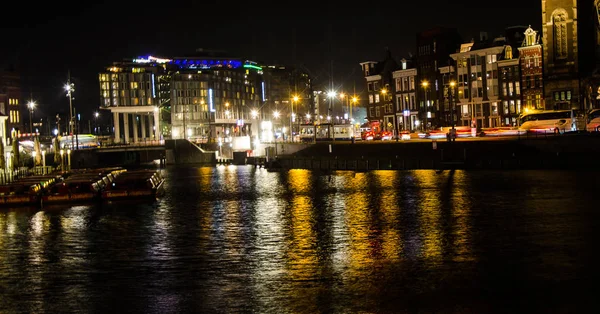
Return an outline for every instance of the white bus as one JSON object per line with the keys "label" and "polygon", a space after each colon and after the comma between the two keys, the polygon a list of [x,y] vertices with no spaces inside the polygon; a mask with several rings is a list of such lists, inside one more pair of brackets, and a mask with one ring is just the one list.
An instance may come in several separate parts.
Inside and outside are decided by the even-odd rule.
{"label": "white bus", "polygon": [[587,117],[587,121],[586,130],[590,132],[600,132],[600,109],[593,109],[588,113]]}
{"label": "white bus", "polygon": [[525,113],[520,116],[518,120],[520,131],[535,132],[545,132],[562,133],[581,130],[585,127],[583,118],[578,117],[575,110],[557,110],[555,111],[540,111],[529,113]]}
{"label": "white bus", "polygon": [[94,148],[99,146],[99,142],[98,138],[94,135],[90,134],[80,134],[76,136],[63,136],[59,138],[60,146],[61,148],[70,149],[78,145],[78,148]]}
{"label": "white bus", "polygon": [[349,140],[354,136],[354,128],[352,124],[319,124],[315,125],[311,124],[304,124],[300,126],[300,132],[299,136],[302,141],[307,142],[314,141]]}

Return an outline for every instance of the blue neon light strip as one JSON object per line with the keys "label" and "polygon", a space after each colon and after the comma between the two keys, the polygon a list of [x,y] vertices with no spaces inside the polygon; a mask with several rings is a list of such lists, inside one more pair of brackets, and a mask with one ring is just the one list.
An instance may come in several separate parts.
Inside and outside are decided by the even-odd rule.
{"label": "blue neon light strip", "polygon": [[219,67],[223,67],[238,68],[243,66],[242,62],[238,60],[221,60],[201,59],[199,60],[177,59],[172,61],[173,63],[182,67],[191,68],[204,68]]}
{"label": "blue neon light strip", "polygon": [[152,97],[155,98],[156,98],[155,91],[155,79],[154,74],[153,72],[151,76],[152,92]]}
{"label": "blue neon light strip", "polygon": [[211,112],[216,112],[215,108],[214,110],[213,99],[213,92],[212,88],[208,90],[209,94],[209,107]]}
{"label": "blue neon light strip", "polygon": [[265,82],[263,81],[261,82],[262,92],[262,100],[264,103],[265,99]]}

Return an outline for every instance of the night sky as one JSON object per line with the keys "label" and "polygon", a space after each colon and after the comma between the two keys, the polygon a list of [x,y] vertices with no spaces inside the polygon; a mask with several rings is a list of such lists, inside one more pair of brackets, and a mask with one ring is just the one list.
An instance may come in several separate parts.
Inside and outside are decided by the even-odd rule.
{"label": "night sky", "polygon": [[[243,5],[226,2],[208,5],[206,1],[195,1],[188,3],[177,1],[158,3],[138,1],[130,4],[125,1],[110,1],[102,3],[50,3],[39,5],[24,1],[9,9],[16,10],[0,19],[1,30],[0,65],[15,64],[23,75],[23,94],[26,99],[31,92],[40,107],[35,113],[36,117],[53,116],[58,112],[68,112],[68,101],[63,90],[69,68],[76,87],[74,105],[87,120],[98,107],[99,97],[97,74],[103,67],[115,61],[147,54],[169,57],[191,53],[197,48],[224,50],[234,55],[264,63],[278,63],[302,66],[311,74],[316,89],[329,82],[332,68],[334,83],[351,92],[355,84],[357,92],[363,91],[359,62],[370,60],[378,61],[383,58],[387,46],[395,57],[407,56],[415,51],[416,33],[438,25],[458,28],[465,41],[478,36],[480,31],[487,31],[491,38],[500,35],[505,27],[516,25],[530,25],[540,32],[541,18],[541,1],[506,0],[502,1],[431,1],[395,1],[390,3],[360,1],[361,6],[357,7],[348,2],[339,5],[300,1],[271,4],[260,4],[249,2]],[[367,7],[375,3],[379,6]]]}

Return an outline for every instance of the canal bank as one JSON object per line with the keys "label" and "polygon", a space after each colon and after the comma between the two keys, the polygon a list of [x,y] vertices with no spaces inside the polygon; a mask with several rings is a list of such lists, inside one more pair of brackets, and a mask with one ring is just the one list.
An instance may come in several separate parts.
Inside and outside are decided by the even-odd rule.
{"label": "canal bank", "polygon": [[334,170],[344,170],[365,171],[369,170],[450,169],[600,169],[600,137],[596,134],[574,134],[557,136],[534,138],[519,138],[487,141],[483,140],[450,142],[444,141],[418,142],[339,142],[317,143],[292,154],[278,154],[266,163],[266,167],[271,170],[286,169],[311,169],[327,171]]}

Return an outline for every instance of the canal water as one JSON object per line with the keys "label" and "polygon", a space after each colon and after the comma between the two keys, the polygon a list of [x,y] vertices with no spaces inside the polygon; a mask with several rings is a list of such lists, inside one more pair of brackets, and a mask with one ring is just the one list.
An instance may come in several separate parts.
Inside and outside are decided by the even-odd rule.
{"label": "canal water", "polygon": [[499,313],[518,312],[563,313],[583,312],[595,306],[600,264],[595,254],[600,236],[600,175],[592,172],[534,171],[389,171],[317,173],[302,169],[279,173],[244,165],[194,168],[165,168],[166,197],[151,203],[119,203],[111,205],[0,209],[0,313],[102,313],[119,312],[142,313],[180,313],[184,312],[227,313]]}

